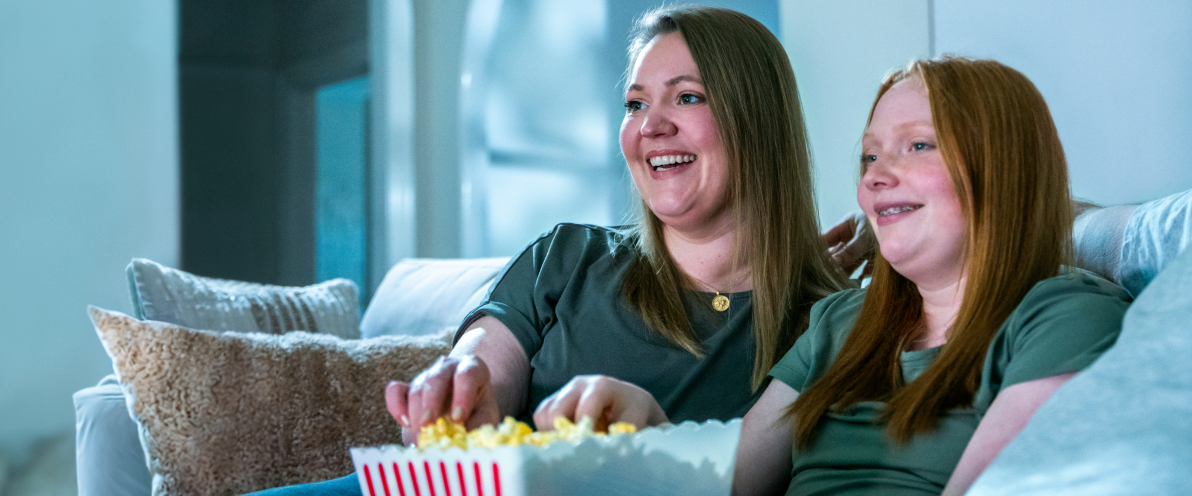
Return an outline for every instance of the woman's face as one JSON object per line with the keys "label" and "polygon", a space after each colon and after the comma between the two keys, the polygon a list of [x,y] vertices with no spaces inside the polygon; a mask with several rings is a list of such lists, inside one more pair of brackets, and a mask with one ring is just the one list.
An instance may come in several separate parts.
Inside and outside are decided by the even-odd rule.
{"label": "woman's face", "polygon": [[716,231],[732,224],[727,199],[728,174],[723,150],[699,71],[681,34],[672,33],[655,37],[640,55],[632,72],[626,98],[626,111],[620,132],[621,148],[638,191],[652,212],[669,227],[687,231]]}
{"label": "woman's face", "polygon": [[965,220],[947,168],[938,148],[929,102],[923,84],[918,79],[907,79],[896,84],[884,94],[874,109],[873,118],[862,139],[864,172],[857,193],[858,202],[874,228],[883,257],[901,274],[920,285],[934,281],[943,284],[957,281],[963,272],[964,260]]}

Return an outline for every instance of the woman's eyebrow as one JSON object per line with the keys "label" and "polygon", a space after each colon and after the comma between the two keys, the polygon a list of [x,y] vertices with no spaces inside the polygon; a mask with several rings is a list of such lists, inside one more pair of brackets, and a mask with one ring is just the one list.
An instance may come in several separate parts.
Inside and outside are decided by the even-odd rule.
{"label": "woman's eyebrow", "polygon": [[[691,82],[702,85],[702,80],[695,76],[687,75],[679,75],[664,82],[664,86],[673,86],[681,82]],[[636,83],[628,86],[627,91],[641,91],[645,88],[641,85]]]}
{"label": "woman's eyebrow", "polygon": [[702,81],[698,77],[689,75],[681,75],[670,79],[665,82],[665,86],[672,86],[684,81],[691,82],[702,85]]}

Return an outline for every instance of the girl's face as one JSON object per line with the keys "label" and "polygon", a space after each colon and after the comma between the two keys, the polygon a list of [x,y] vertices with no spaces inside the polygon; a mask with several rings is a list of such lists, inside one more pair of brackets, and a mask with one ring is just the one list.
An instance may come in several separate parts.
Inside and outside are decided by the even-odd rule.
{"label": "girl's face", "polygon": [[652,212],[669,227],[699,231],[720,230],[731,223],[727,200],[728,174],[723,150],[699,71],[681,34],[671,33],[655,37],[638,58],[630,79],[626,99],[626,112],[620,131],[621,148],[638,191]]}
{"label": "girl's face", "polygon": [[930,107],[925,88],[919,80],[912,78],[897,83],[884,94],[874,109],[872,120],[862,139],[862,161],[864,173],[857,191],[858,202],[874,228],[883,257],[901,274],[920,286],[955,283],[962,276],[964,267],[966,227],[964,216],[949,173],[938,148]]}

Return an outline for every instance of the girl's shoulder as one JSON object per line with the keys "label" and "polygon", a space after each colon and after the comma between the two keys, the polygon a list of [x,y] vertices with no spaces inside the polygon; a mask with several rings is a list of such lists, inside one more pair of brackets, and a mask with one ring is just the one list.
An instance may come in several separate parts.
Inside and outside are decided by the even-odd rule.
{"label": "girl's shoulder", "polygon": [[866,294],[866,288],[850,288],[829,295],[813,305],[810,314],[808,333],[813,332],[828,336],[832,339],[843,339],[852,328],[864,302]]}
{"label": "girl's shoulder", "polygon": [[1061,274],[1036,283],[1023,299],[1019,306],[1020,311],[1041,307],[1047,307],[1067,302],[1079,306],[1102,304],[1110,304],[1124,308],[1132,301],[1130,294],[1120,286],[1084,269],[1066,266],[1061,269]]}

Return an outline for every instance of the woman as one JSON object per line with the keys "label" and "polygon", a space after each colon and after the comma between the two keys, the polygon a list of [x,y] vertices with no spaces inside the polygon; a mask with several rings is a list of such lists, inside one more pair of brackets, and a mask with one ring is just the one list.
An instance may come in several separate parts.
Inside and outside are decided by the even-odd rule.
{"label": "woman", "polygon": [[[624,230],[562,224],[533,243],[501,272],[485,303],[465,319],[452,352],[410,383],[392,383],[385,392],[390,411],[402,426],[406,443],[413,442],[420,426],[446,415],[471,427],[497,422],[507,414],[527,420],[540,404],[538,425],[549,429],[552,416],[579,414],[606,390],[628,392],[626,400],[590,416],[645,425],[671,420],[729,419],[743,415],[756,400],[768,372],[805,327],[812,303],[844,287],[845,277],[829,259],[817,227],[807,143],[793,72],[780,42],[759,22],[734,11],[698,7],[657,10],[641,18],[632,44],[620,145],[641,200],[637,224]],[[274,494],[360,494],[354,475],[325,483],[284,489]]]}
{"label": "woman", "polygon": [[1057,388],[1115,342],[1129,298],[1121,289],[1095,277],[1060,269],[1070,258],[1072,217],[1065,160],[1059,139],[1043,98],[1024,75],[996,62],[946,58],[917,62],[888,78],[880,89],[864,135],[858,202],[875,230],[880,249],[869,288],[847,290],[820,301],[812,311],[810,328],[770,373],[774,379],[743,421],[733,492],[747,494],[875,494],[961,494]]}
{"label": "woman", "polygon": [[[826,257],[816,224],[806,138],[792,70],[779,41],[757,21],[734,11],[706,8],[658,10],[641,18],[633,41],[620,145],[641,200],[638,224],[624,231],[563,224],[530,246],[502,273],[487,302],[466,318],[453,353],[407,385],[391,384],[386,397],[409,442],[419,427],[445,414],[472,427],[512,415],[526,420],[545,397],[564,388],[549,417],[574,412],[584,392],[622,386],[658,400],[656,408],[632,410],[647,402],[627,401],[595,416],[647,424],[663,419],[729,419],[743,414],[753,402],[768,370],[804,327],[811,303],[843,286],[843,277]],[[604,373],[600,378],[573,377]]]}

